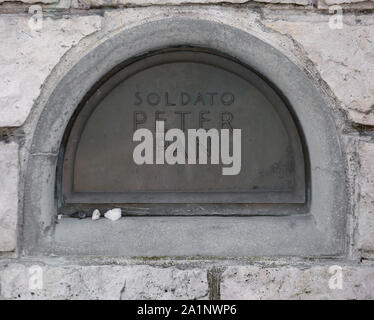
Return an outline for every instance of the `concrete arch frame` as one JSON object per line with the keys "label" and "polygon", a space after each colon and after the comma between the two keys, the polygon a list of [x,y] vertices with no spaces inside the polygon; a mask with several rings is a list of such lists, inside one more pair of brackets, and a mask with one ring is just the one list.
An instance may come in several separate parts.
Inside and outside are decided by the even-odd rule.
{"label": "concrete arch frame", "polygon": [[[348,212],[348,199],[346,187],[345,159],[341,147],[340,137],[329,107],[329,100],[313,81],[291,60],[272,46],[244,31],[217,22],[187,18],[171,18],[147,23],[119,32],[90,51],[66,73],[50,95],[38,119],[33,135],[24,181],[23,226],[22,246],[26,254],[36,254],[53,253],[65,255],[74,254],[83,254],[133,256],[200,256],[234,257],[277,256],[312,256],[343,255],[346,250],[346,216]],[[221,217],[130,217],[113,224],[108,221],[97,223],[87,220],[65,219],[55,227],[55,218],[57,210],[55,183],[59,148],[67,125],[79,103],[100,78],[122,62],[154,50],[181,45],[209,48],[234,57],[260,74],[270,82],[287,98],[302,129],[309,152],[310,173],[312,194],[308,214],[283,216]]]}

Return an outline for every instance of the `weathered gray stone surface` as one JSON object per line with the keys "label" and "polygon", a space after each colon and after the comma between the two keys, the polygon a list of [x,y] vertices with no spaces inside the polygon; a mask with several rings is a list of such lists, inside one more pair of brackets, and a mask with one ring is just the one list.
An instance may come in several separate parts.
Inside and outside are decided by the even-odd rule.
{"label": "weathered gray stone surface", "polygon": [[33,265],[11,264],[0,269],[1,287],[0,297],[8,299],[117,299],[208,299],[208,287],[206,269],[194,269],[180,270],[174,267],[164,268],[157,268],[149,266],[68,266],[64,267],[52,266],[42,266],[43,274],[43,289],[30,290],[29,283],[30,279],[29,268]]}
{"label": "weathered gray stone surface", "polygon": [[329,6],[337,4],[349,4],[365,2],[371,2],[374,0],[322,0]]}
{"label": "weathered gray stone surface", "polygon": [[360,164],[359,185],[360,191],[359,208],[358,206],[359,214],[358,243],[359,249],[374,251],[374,142],[367,142],[361,141],[359,147]]}
{"label": "weathered gray stone surface", "polygon": [[221,294],[221,299],[241,299],[245,300],[264,299],[374,299],[374,267],[360,267],[342,266],[342,289],[333,286],[329,287],[329,282],[336,283],[330,278],[336,275],[336,271],[329,268],[333,265],[325,266],[317,266],[307,268],[287,266],[283,267],[266,267],[252,266],[228,267],[222,275]]}
{"label": "weathered gray stone surface", "polygon": [[[76,8],[119,6],[133,3],[144,7],[152,3],[159,6],[144,8],[129,8],[104,11],[103,15],[82,10],[82,15],[44,17],[42,30],[33,30],[29,25],[30,15],[20,14],[0,15],[0,127],[21,126],[24,122],[49,77],[54,74],[53,70],[67,59],[66,53],[97,32],[108,33],[166,17],[194,15],[203,19],[224,23],[254,34],[288,53],[293,43],[301,48],[300,52],[309,59],[353,121],[374,126],[374,38],[373,15],[368,14],[351,18],[345,12],[343,29],[332,30],[328,26],[329,16],[315,12],[308,16],[305,12],[296,10],[291,14],[285,14],[275,10],[263,16],[256,11],[242,7],[226,6],[181,6],[182,1],[163,0],[147,1],[143,0],[95,1],[85,0],[80,4],[73,2]],[[28,268],[34,263],[18,261],[5,264],[0,258],[0,299],[38,299],[42,298],[57,299],[175,299],[206,299],[209,295],[206,261],[200,262],[193,267],[180,268],[167,266],[159,267],[144,265],[125,266],[116,264],[83,266],[79,264],[64,265],[40,263],[43,267],[45,288],[41,291],[30,291],[28,287]],[[345,265],[340,261],[329,260],[331,264],[343,264],[344,289],[331,290],[328,285],[330,277],[329,266],[307,261],[308,265],[296,266],[286,259],[282,266],[273,266],[271,262],[262,265],[230,266],[230,261],[224,263],[221,285],[221,299],[336,299],[374,299],[374,267],[360,264]],[[361,140],[357,153],[348,154],[351,159],[360,158],[360,170],[353,168],[352,176],[357,176],[358,201],[353,203],[353,215],[358,218],[351,227],[355,230],[357,242],[353,243],[354,250],[359,249],[371,259],[374,248],[374,143]],[[0,141],[0,182],[2,187],[0,195],[0,252],[13,251],[16,247],[16,230],[18,203],[24,199],[18,197],[19,166],[18,161],[18,144]],[[368,8],[374,1],[325,0],[326,7],[340,2],[345,9],[351,3],[353,8]],[[50,8],[62,6],[69,7],[66,1],[57,3],[53,0],[24,0],[25,6],[35,3],[49,4]],[[309,4],[310,0],[280,0],[279,3]],[[206,4],[220,2],[216,0],[200,1]],[[353,257],[349,256],[342,259],[348,264]],[[179,4],[175,8],[168,4]],[[273,4],[278,0],[268,0]]]}
{"label": "weathered gray stone surface", "polygon": [[[313,0],[233,0],[71,0],[0,0],[0,4],[5,3],[21,3],[25,5],[33,5],[33,4],[45,6],[47,8],[71,8],[84,9],[106,7],[116,8],[126,6],[141,6],[164,5],[172,6],[173,5],[196,4],[218,4],[222,3],[237,4],[244,4],[252,2],[265,3],[280,5],[292,5],[308,7],[312,8]],[[329,6],[338,5],[343,5],[345,9],[349,5],[353,8],[363,9],[372,7],[370,5],[374,0],[318,0],[318,8],[328,9]]]}
{"label": "weathered gray stone surface", "polygon": [[[167,5],[190,4],[192,3],[205,4],[230,3],[235,4],[247,3],[249,0],[72,0],[70,7],[77,8],[87,8],[110,7],[118,7],[128,5],[148,6],[153,5]],[[287,4],[308,5],[312,4],[313,0],[251,0],[254,2],[270,3],[279,4]],[[58,6],[66,0],[0,0],[0,4],[4,2],[20,2],[26,4],[55,4]],[[345,1],[349,0],[342,0]]]}
{"label": "weathered gray stone surface", "polygon": [[19,2],[27,4],[33,4],[37,3],[40,4],[45,4],[56,3],[60,0],[0,0],[0,4],[6,2]]}
{"label": "weathered gray stone surface", "polygon": [[0,127],[19,126],[25,121],[35,100],[39,95],[43,83],[66,51],[77,44],[79,40],[100,28],[100,18],[96,16],[71,17],[57,20],[49,18],[44,19],[41,30],[33,30],[29,25],[30,18],[26,16],[6,15],[0,15],[0,41],[1,45],[0,60]]}
{"label": "weathered gray stone surface", "polygon": [[[212,288],[207,279],[207,269],[203,267],[168,267],[144,265],[96,265],[92,266],[64,265],[37,263],[12,262],[0,267],[0,283],[1,287],[0,298],[5,299],[144,299],[208,299]],[[220,277],[215,278],[220,292],[215,298],[252,300],[257,299],[374,299],[374,267],[370,265],[347,265],[331,262],[326,265],[319,264],[309,265],[277,265],[276,261],[272,267],[269,260],[266,265],[258,265],[220,266],[222,273]],[[30,282],[34,273],[30,273],[30,266],[41,265],[43,282],[41,290],[30,287]],[[341,268],[341,279],[337,274],[337,268]],[[338,285],[340,278],[342,287]]]}
{"label": "weathered gray stone surface", "polygon": [[[106,14],[105,19],[99,16],[73,16],[60,19],[44,18],[42,30],[32,30],[29,25],[30,16],[3,15],[0,19],[2,51],[0,62],[1,69],[0,92],[0,126],[19,126],[24,122],[45,80],[64,54],[86,36],[105,27],[109,31],[116,27],[129,26],[164,16],[171,16],[178,12],[172,8],[166,8],[162,10],[158,8],[144,8],[143,11],[130,9]],[[352,120],[359,123],[374,124],[374,79],[371,75],[374,71],[373,41],[374,35],[373,24],[344,24],[343,29],[330,29],[326,17],[321,16],[319,21],[284,20],[270,21],[262,21],[262,23],[285,35],[289,35],[299,43],[313,62],[323,78],[345,106]],[[257,29],[255,13],[218,8],[194,10],[201,17],[224,22],[243,29]],[[238,18],[234,20],[230,19],[233,14]],[[185,12],[194,12],[187,8]],[[275,36],[269,34],[269,39]]]}
{"label": "weathered gray stone surface", "polygon": [[[374,2],[371,0],[365,0],[356,2],[335,3],[335,0],[326,0],[328,1],[321,0],[317,0],[316,5],[317,8],[321,10],[325,10],[329,12],[330,15],[336,14],[340,11],[345,13],[346,11],[347,10],[359,12],[374,8]],[[336,0],[336,2],[338,2],[341,0]],[[347,15],[345,14],[344,13],[343,17]]]}
{"label": "weathered gray stone surface", "polygon": [[[168,5],[191,4],[195,3],[198,4],[212,4],[227,3],[238,4],[247,3],[249,0],[227,0],[229,1],[221,0],[72,0],[72,7],[77,8],[86,8],[109,7],[115,7],[127,5],[149,6],[150,5]],[[279,4],[293,4],[302,5],[306,6],[312,4],[312,0],[252,0],[252,2],[257,2]]]}
{"label": "weathered gray stone surface", "polygon": [[320,21],[310,21],[306,22],[298,21],[288,21],[280,20],[272,22],[265,22],[265,24],[283,34],[289,35],[299,43],[320,73],[323,80],[325,80],[339,100],[343,103],[351,119],[356,122],[364,124],[374,125],[374,79],[373,75],[374,71],[374,28],[373,24],[363,25],[358,25],[344,24],[342,29],[330,29],[327,20],[322,17]]}
{"label": "weathered gray stone surface", "polygon": [[13,251],[16,247],[16,234],[18,207],[18,177],[19,173],[18,158],[18,146],[15,142],[5,143],[0,141],[0,183],[1,187],[0,198],[0,251]]}

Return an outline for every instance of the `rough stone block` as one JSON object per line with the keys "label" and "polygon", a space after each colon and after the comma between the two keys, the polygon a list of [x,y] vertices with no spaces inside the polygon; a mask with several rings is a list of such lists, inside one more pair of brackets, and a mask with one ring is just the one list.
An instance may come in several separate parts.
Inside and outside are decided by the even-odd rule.
{"label": "rough stone block", "polygon": [[[163,5],[170,5],[193,4],[193,3],[206,5],[209,4],[227,3],[236,4],[247,3],[249,0],[72,0],[72,8],[85,8],[112,7],[119,7],[127,5],[138,6]],[[294,4],[306,6],[311,4],[314,2],[311,0],[252,0],[253,2],[257,2],[277,4]]]}
{"label": "rough stone block", "polygon": [[238,267],[228,267],[222,275],[221,294],[221,299],[257,300],[276,299],[373,299],[374,295],[374,267],[360,267],[342,266],[341,272],[342,280],[342,287],[336,286],[337,268],[330,266],[296,267],[291,266],[275,267],[247,266],[242,266]]}
{"label": "rough stone block", "polygon": [[83,38],[99,29],[101,25],[101,18],[97,16],[78,16],[59,19],[53,19],[49,18],[43,19],[41,25],[34,25],[30,22],[32,18],[27,16],[0,15],[0,41],[2,49],[0,53],[0,127],[8,127],[21,126],[27,117],[36,99],[39,95],[43,84],[46,79],[65,52],[75,45]]}
{"label": "rough stone block", "polygon": [[367,24],[362,20],[360,26],[355,22],[344,23],[349,17],[343,16],[343,24],[341,29],[334,29],[329,26],[329,17],[325,18],[321,17],[315,20],[305,22],[301,21],[288,21],[280,20],[272,22],[264,22],[267,26],[272,28],[283,34],[289,35],[299,43],[307,55],[312,61],[322,77],[330,87],[336,96],[345,106],[352,121],[363,124],[374,125],[374,78],[372,75],[374,72],[374,29],[372,23],[368,20]]}
{"label": "rough stone block", "polygon": [[52,266],[41,266],[43,283],[42,289],[29,288],[30,276],[38,274],[29,270],[32,265],[10,264],[3,268],[0,275],[1,279],[1,292],[0,296],[6,299],[119,299],[206,299],[208,295],[208,288],[206,270],[202,269],[194,269],[180,270],[174,267],[167,268],[146,266],[69,266],[62,267]]}
{"label": "rough stone block", "polygon": [[0,0],[0,4],[6,2],[19,2],[27,4],[47,4],[56,3],[60,0]]}
{"label": "rough stone block", "polygon": [[360,195],[359,201],[358,242],[359,249],[374,251],[374,143],[370,143],[361,141],[359,145],[360,169],[359,179]]}
{"label": "rough stone block", "polygon": [[346,4],[350,4],[364,2],[370,2],[373,0],[322,0],[329,6],[333,5]]}
{"label": "rough stone block", "polygon": [[18,200],[18,178],[19,174],[18,153],[18,146],[15,142],[8,143],[0,142],[0,182],[1,186],[0,199],[0,252],[14,251],[16,247],[16,230],[17,222]]}

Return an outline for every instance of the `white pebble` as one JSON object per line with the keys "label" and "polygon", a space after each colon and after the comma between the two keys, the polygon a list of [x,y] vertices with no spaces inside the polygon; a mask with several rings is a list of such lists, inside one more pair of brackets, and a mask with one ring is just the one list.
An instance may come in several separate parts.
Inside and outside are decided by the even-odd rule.
{"label": "white pebble", "polygon": [[112,220],[110,221],[115,221],[121,218],[121,209],[119,208],[115,208],[111,210],[109,210],[104,214],[105,218]]}
{"label": "white pebble", "polygon": [[96,220],[100,219],[100,211],[97,209],[95,209],[92,214],[92,220]]}

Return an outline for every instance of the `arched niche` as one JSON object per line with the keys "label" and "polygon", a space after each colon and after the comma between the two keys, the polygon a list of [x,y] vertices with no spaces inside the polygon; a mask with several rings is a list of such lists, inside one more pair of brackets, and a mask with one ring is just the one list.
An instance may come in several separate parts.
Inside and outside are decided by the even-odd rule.
{"label": "arched niche", "polygon": [[[329,108],[329,101],[313,80],[286,56],[268,44],[250,34],[223,24],[188,18],[176,18],[151,22],[116,34],[90,51],[69,70],[50,95],[35,126],[25,180],[24,223],[24,249],[29,253],[88,254],[135,256],[249,256],[294,255],[312,256],[343,254],[345,249],[345,217],[348,209],[345,182],[345,168],[339,135]],[[252,95],[264,100],[250,113],[244,110],[240,125],[254,117],[253,125],[262,133],[262,139],[276,147],[282,146],[275,155],[289,163],[282,175],[292,177],[276,190],[274,180],[267,191],[265,184],[255,192],[258,185],[238,184],[238,190],[228,190],[226,184],[215,183],[209,199],[202,190],[194,190],[187,183],[177,194],[169,195],[176,185],[167,185],[161,190],[145,190],[148,195],[132,196],[140,190],[110,185],[108,205],[131,204],[148,210],[135,211],[114,224],[104,219],[97,222],[66,218],[55,224],[56,213],[66,204],[102,206],[106,195],[100,194],[108,185],[97,185],[87,170],[87,184],[78,181],[74,188],[74,171],[77,164],[82,171],[85,161],[85,150],[91,152],[89,159],[97,150],[88,137],[104,131],[106,126],[118,126],[116,104],[105,105],[107,99],[116,99],[116,90],[127,90],[135,77],[154,78],[153,71],[162,72],[163,63],[154,63],[155,59],[178,60],[191,63],[191,68],[185,68],[186,74],[208,69],[221,74],[215,77],[203,79],[204,90],[208,89],[210,82],[220,78],[218,85],[234,77],[235,81],[230,90],[243,86],[245,92],[252,90]],[[267,120],[262,127],[257,121],[272,118],[276,135],[271,135]],[[161,92],[167,92],[163,83],[152,83]],[[105,161],[100,154],[98,164],[92,163],[96,171]],[[113,139],[117,129],[109,128],[108,135]],[[259,166],[268,167],[265,161],[257,161]],[[98,97],[97,92],[101,87],[104,98]],[[198,90],[191,85],[191,97]],[[178,80],[171,75],[169,85]],[[98,144],[102,149],[106,145],[102,140]],[[131,68],[135,68],[139,72],[131,73]],[[244,102],[249,97],[239,96]],[[108,116],[111,121],[101,121]],[[69,183],[63,188],[64,179]],[[74,162],[68,157],[73,154]]]}
{"label": "arched niche", "polygon": [[[92,94],[86,97],[71,120],[62,147],[61,179],[56,182],[62,185],[61,204],[83,203],[92,205],[114,203],[217,203],[306,204],[306,182],[307,156],[298,127],[286,103],[266,81],[242,64],[217,52],[201,48],[169,48],[147,54],[130,63],[125,62],[110,73],[91,90]],[[238,173],[234,175],[222,175],[222,162],[210,164],[211,149],[208,150],[208,164],[188,164],[188,138],[184,141],[186,157],[185,164],[156,164],[155,142],[152,148],[152,163],[139,166],[133,159],[133,151],[138,143],[133,141],[133,133],[140,128],[147,128],[155,135],[155,120],[165,121],[165,128],[179,128],[187,135],[189,129],[227,129],[231,131],[236,128],[241,130],[240,156]],[[217,154],[223,149],[218,138]],[[271,212],[277,213],[276,206]]]}

